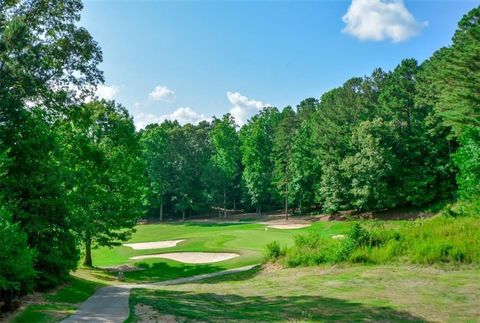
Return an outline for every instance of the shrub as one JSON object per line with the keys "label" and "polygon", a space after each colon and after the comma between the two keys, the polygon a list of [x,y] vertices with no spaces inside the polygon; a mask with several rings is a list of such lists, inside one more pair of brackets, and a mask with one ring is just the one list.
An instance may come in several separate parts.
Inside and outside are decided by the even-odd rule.
{"label": "shrub", "polygon": [[26,235],[18,229],[18,227],[10,222],[5,212],[0,211],[0,304],[0,313],[14,309],[15,305],[15,298],[32,290],[35,276],[35,272],[33,268],[33,251],[27,247],[27,242]]}
{"label": "shrub", "polygon": [[454,217],[441,215],[434,218],[409,222],[401,222],[394,225],[386,222],[377,222],[353,223],[344,239],[339,241],[329,238],[322,237],[320,233],[314,232],[296,237],[294,245],[283,252],[286,265],[292,267],[317,265],[323,263],[339,263],[343,262],[356,263],[372,263],[379,264],[393,262],[403,262],[423,264],[446,263],[475,263],[480,264],[480,239],[480,222],[476,216]]}
{"label": "shrub", "polygon": [[272,242],[266,245],[265,252],[265,260],[268,261],[275,261],[279,258],[284,255],[284,252],[281,247],[278,241],[272,241]]}
{"label": "shrub", "polygon": [[285,259],[287,266],[292,267],[303,265],[311,266],[325,263],[333,262],[333,255],[330,251],[335,249],[338,245],[339,241],[332,239],[323,237],[317,232],[312,232],[306,235],[300,235],[296,237],[294,246],[286,251]]}

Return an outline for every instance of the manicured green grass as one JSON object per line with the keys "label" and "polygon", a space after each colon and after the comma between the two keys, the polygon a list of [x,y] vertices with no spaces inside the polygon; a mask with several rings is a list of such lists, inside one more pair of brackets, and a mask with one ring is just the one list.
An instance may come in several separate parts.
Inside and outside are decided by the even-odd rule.
{"label": "manicured green grass", "polygon": [[73,313],[80,305],[83,302],[91,296],[97,289],[104,285],[99,283],[81,279],[72,276],[69,281],[65,286],[60,288],[53,292],[47,293],[41,296],[39,304],[33,304],[29,306],[13,319],[13,322],[57,322]]}
{"label": "manicured green grass", "polygon": [[135,314],[135,309],[138,304],[151,306],[154,310],[149,316],[174,315],[178,321],[195,321],[222,322],[231,320],[252,321],[370,321],[444,321],[457,322],[476,321],[480,315],[479,301],[480,297],[480,269],[464,268],[458,271],[416,266],[363,266],[339,268],[328,266],[287,269],[277,269],[255,270],[241,274],[219,277],[197,283],[165,287],[160,290],[133,289],[130,299],[131,315],[129,321],[133,322],[143,317]]}
{"label": "manicured green grass", "polygon": [[[164,240],[171,240],[186,239],[175,247],[149,250],[135,250],[129,247],[123,246],[112,248],[99,248],[93,252],[94,266],[111,266],[123,264],[136,264],[147,269],[142,271],[124,273],[126,282],[145,281],[157,281],[219,271],[263,262],[265,244],[275,240],[288,247],[292,244],[294,236],[314,230],[320,232],[326,236],[340,233],[345,231],[347,225],[343,222],[328,222],[316,223],[311,227],[299,229],[286,230],[267,228],[260,224],[223,224],[190,222],[181,224],[169,224],[141,225],[137,227],[137,231],[129,242],[148,242]],[[154,259],[136,261],[128,260],[132,256],[183,251],[216,252],[229,252],[238,253],[240,257],[225,261],[210,264],[190,265],[170,260]]]}

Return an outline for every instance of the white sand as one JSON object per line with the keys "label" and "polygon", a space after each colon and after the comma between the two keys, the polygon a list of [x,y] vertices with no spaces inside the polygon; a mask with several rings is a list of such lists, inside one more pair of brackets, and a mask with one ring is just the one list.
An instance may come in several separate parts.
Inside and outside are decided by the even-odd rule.
{"label": "white sand", "polygon": [[278,224],[274,225],[269,225],[268,228],[283,229],[297,229],[307,227],[311,225],[309,224]]}
{"label": "white sand", "polygon": [[183,240],[172,240],[160,241],[152,242],[138,243],[134,243],[124,244],[124,246],[127,246],[132,248],[136,250],[157,249],[162,248],[168,248],[176,246],[176,245],[185,240],[181,239]]}
{"label": "white sand", "polygon": [[211,263],[218,262],[234,258],[240,255],[233,253],[220,253],[198,252],[177,252],[175,253],[169,253],[157,254],[138,256],[131,257],[130,259],[135,260],[155,258],[160,258],[174,260],[180,262],[192,264]]}

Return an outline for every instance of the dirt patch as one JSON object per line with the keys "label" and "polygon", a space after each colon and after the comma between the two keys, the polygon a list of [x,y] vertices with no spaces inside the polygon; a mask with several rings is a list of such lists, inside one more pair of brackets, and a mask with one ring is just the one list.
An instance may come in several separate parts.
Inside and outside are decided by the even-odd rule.
{"label": "dirt patch", "polygon": [[296,223],[298,224],[278,224],[270,225],[266,226],[269,228],[280,229],[297,229],[307,227],[308,227],[312,224],[302,224]]}
{"label": "dirt patch", "polygon": [[209,263],[213,263],[231,259],[239,256],[238,254],[232,253],[220,253],[198,252],[179,252],[175,253],[168,253],[137,256],[132,257],[129,259],[136,260],[156,258],[160,258],[173,260],[184,263],[194,264]]}
{"label": "dirt patch", "polygon": [[139,250],[153,249],[168,248],[176,246],[179,243],[185,241],[184,239],[179,239],[181,240],[170,240],[151,242],[138,243],[134,243],[122,244],[125,246],[131,247],[132,249]]}

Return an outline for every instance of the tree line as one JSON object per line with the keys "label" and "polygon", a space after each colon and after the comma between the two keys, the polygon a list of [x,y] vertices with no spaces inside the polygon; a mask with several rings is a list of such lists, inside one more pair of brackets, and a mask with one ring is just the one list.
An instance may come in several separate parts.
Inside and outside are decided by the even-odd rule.
{"label": "tree line", "polygon": [[101,49],[84,28],[78,26],[82,4],[80,0],[8,0],[0,2],[0,202],[0,312],[13,308],[17,297],[35,289],[42,290],[63,283],[83,255],[85,265],[92,265],[91,248],[120,244],[131,235],[138,220],[143,216],[187,218],[193,214],[218,212],[223,217],[234,210],[263,212],[284,207],[285,214],[350,210],[379,210],[402,206],[420,206],[456,198],[473,202],[467,206],[471,212],[478,212],[480,180],[480,8],[475,8],[461,20],[449,47],[442,48],[421,64],[412,59],[403,60],[393,71],[374,70],[370,76],[353,78],[318,98],[307,98],[293,108],[266,107],[240,128],[229,114],[210,122],[182,125],[175,121],[153,124],[138,132],[128,111],[116,102],[94,99],[95,86],[103,82],[103,75],[98,66],[102,59]]}
{"label": "tree line", "polygon": [[313,209],[317,212],[336,212],[344,210],[372,211],[403,207],[420,207],[459,197],[474,200],[480,188],[479,155],[480,91],[480,10],[478,6],[463,17],[449,47],[442,48],[421,64],[414,59],[404,59],[391,71],[376,69],[368,76],[349,79],[341,86],[324,93],[320,99],[308,98],[299,103],[296,108],[286,107],[280,111],[274,107],[265,107],[240,128],[230,114],[196,125],[187,124],[183,126],[171,121],[150,125],[140,132],[142,151],[147,166],[149,215],[162,219],[165,213],[184,217],[188,214],[217,209],[221,216],[236,210],[263,212],[284,207],[285,217],[294,212],[300,214]]}

